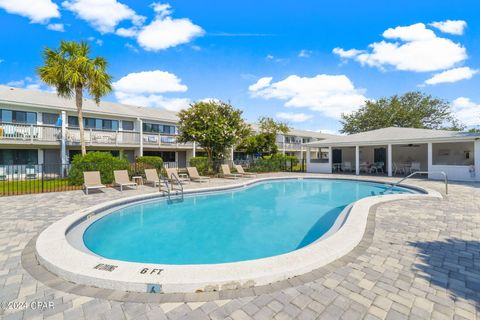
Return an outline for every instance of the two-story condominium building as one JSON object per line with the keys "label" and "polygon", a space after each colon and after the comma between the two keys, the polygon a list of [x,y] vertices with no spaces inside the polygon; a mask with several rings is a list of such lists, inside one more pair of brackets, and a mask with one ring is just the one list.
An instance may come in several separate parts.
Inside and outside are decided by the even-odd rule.
{"label": "two-story condominium building", "polygon": [[[74,155],[80,153],[80,142],[77,113],[74,100],[60,98],[54,93],[0,86],[0,165],[21,164],[68,164]],[[98,107],[92,100],[84,99],[83,112],[87,150],[108,151],[115,155],[124,155],[132,162],[137,157],[143,155],[153,155],[162,157],[165,162],[172,166],[185,167],[190,159],[200,148],[193,143],[177,143],[178,130],[176,125],[178,120],[176,113],[160,109],[142,107],[102,101]],[[323,139],[328,135],[292,129],[288,135],[278,137],[279,150],[288,154],[296,155],[300,158],[305,158],[301,143]]]}

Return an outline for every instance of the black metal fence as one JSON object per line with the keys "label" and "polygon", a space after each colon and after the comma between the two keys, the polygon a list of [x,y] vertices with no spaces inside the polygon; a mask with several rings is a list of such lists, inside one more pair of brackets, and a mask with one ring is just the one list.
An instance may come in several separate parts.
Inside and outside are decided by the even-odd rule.
{"label": "black metal fence", "polygon": [[[82,188],[81,183],[72,181],[72,175],[78,175],[78,172],[74,172],[71,164],[34,164],[22,165],[0,165],[0,196],[7,196],[29,194],[77,190]],[[213,164],[214,174],[219,172],[220,164],[227,164],[231,167],[235,164],[239,164],[245,167],[251,171],[262,172],[273,172],[277,171],[296,172],[306,172],[306,163],[304,159],[297,161],[286,160],[284,161],[268,161],[258,159],[253,161],[241,160],[235,161],[227,160],[215,161]],[[132,163],[128,169],[131,175],[143,175],[145,164]],[[89,166],[87,170],[102,170],[94,166]],[[168,163],[167,167],[175,167],[174,163]]]}

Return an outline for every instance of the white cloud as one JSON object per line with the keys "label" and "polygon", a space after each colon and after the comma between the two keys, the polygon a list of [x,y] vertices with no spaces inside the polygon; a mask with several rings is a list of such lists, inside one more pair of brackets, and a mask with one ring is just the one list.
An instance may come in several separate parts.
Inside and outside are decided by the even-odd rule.
{"label": "white cloud", "polygon": [[181,83],[181,79],[176,76],[177,75],[165,71],[155,70],[153,71],[146,71],[135,73],[131,73],[123,77],[119,80],[113,83],[114,89],[125,93],[153,93],[176,92],[183,92],[187,91],[188,87]]}
{"label": "white cloud", "polygon": [[268,60],[273,60],[274,58],[274,56],[270,54],[269,54],[264,58]]}
{"label": "white cloud", "polygon": [[401,26],[394,28],[387,29],[383,34],[383,38],[399,40],[400,41],[390,42],[384,40],[370,44],[371,52],[366,52],[358,53],[358,51],[346,50],[339,48],[335,48],[333,52],[344,58],[352,58],[364,65],[376,67],[382,69],[388,66],[393,66],[396,70],[423,72],[442,70],[450,68],[463,61],[467,58],[466,49],[460,44],[454,42],[446,38],[439,37],[431,30],[426,28],[423,23],[419,23],[409,26]]}
{"label": "white cloud", "polygon": [[[149,51],[157,51],[165,49],[190,42],[193,38],[204,35],[205,31],[199,26],[194,24],[187,18],[177,19],[173,19],[170,15],[172,12],[169,4],[152,3],[153,10],[157,13],[155,19],[149,24],[140,29],[137,34],[137,40],[140,46]],[[132,34],[134,30],[129,31],[121,30],[124,35]]]}
{"label": "white cloud", "polygon": [[156,19],[150,24],[146,26],[139,32],[137,40],[140,45],[146,50],[153,51],[157,51],[165,49],[189,42],[196,37],[201,36],[206,32],[199,26],[194,24],[188,19],[172,19],[170,16],[162,19]]}
{"label": "white cloud", "polygon": [[304,122],[308,120],[313,118],[313,115],[308,115],[304,113],[294,113],[280,112],[276,114],[276,117],[281,119],[289,121],[298,123],[300,122]]}
{"label": "white cloud", "polygon": [[140,52],[139,51],[136,47],[129,43],[127,43],[126,42],[125,47],[136,53]]}
{"label": "white cloud", "polygon": [[118,101],[125,104],[135,105],[140,106],[157,108],[161,108],[172,111],[179,111],[188,108],[191,101],[187,98],[167,98],[161,95],[153,94],[127,94],[119,92],[116,92],[115,95]]}
{"label": "white cloud", "polygon": [[272,78],[268,77],[262,78],[248,88],[253,97],[260,97],[266,99],[278,99],[286,101],[285,106],[289,107],[308,108],[314,111],[318,111],[329,117],[338,119],[342,112],[351,112],[362,106],[367,98],[363,95],[361,91],[355,87],[348,77],[344,75],[332,75],[322,74],[312,77],[300,77],[296,75],[289,76],[283,80],[272,83]]}
{"label": "white cloud", "polygon": [[119,102],[127,104],[164,108],[168,110],[176,111],[188,107],[190,100],[186,98],[166,98],[160,94],[170,92],[183,92],[187,91],[188,87],[181,83],[181,79],[174,74],[164,71],[154,70],[152,71],[146,71],[135,73],[130,73],[112,84],[115,90],[114,94]]}
{"label": "white cloud", "polygon": [[269,86],[273,78],[271,77],[262,77],[264,78],[260,78],[256,83],[249,86],[248,88],[250,92],[256,92],[259,90]]}
{"label": "white cloud", "polygon": [[49,24],[47,25],[47,29],[54,31],[62,32],[66,31],[64,29],[64,24],[59,23],[55,23],[53,24]]}
{"label": "white cloud", "polygon": [[466,79],[472,78],[478,71],[467,67],[459,67],[461,68],[456,68],[444,71],[440,73],[435,74],[429,79],[425,81],[425,84],[432,85],[443,83],[451,83]]}
{"label": "white cloud", "polygon": [[299,52],[298,57],[305,58],[309,58],[311,56],[312,52],[311,50],[309,50],[303,49]]}
{"label": "white cloud", "polygon": [[47,85],[42,82],[39,78],[26,77],[23,79],[10,81],[6,83],[7,86],[19,88],[23,88],[31,90],[50,92],[56,92],[56,89]]}
{"label": "white cloud", "polygon": [[341,48],[337,47],[332,50],[333,53],[338,55],[342,58],[348,59],[346,58],[352,58],[358,55],[363,52],[364,52],[363,50],[359,50],[355,49],[345,50]]}
{"label": "white cloud", "polygon": [[127,37],[136,37],[139,31],[139,28],[134,26],[135,27],[125,28],[118,28],[115,32],[118,36]]}
{"label": "white cloud", "polygon": [[464,97],[460,97],[455,99],[452,104],[453,110],[458,119],[466,125],[469,126],[476,126],[480,124],[480,105],[473,102],[468,98]]}
{"label": "white cloud", "polygon": [[56,4],[50,0],[0,0],[0,8],[5,9],[8,13],[17,14],[29,18],[32,23],[45,23],[52,18],[56,18],[60,17],[60,13]]}
{"label": "white cloud", "polygon": [[71,11],[77,14],[78,17],[88,22],[97,30],[102,33],[109,33],[113,32],[118,24],[123,21],[128,20],[137,26],[143,24],[145,17],[136,14],[135,11],[130,8],[126,5],[115,0],[70,0],[62,2],[62,6]]}
{"label": "white cloud", "polygon": [[445,33],[447,33],[455,35],[462,35],[467,25],[466,21],[460,20],[445,20],[447,21],[436,22],[430,23],[430,25],[436,28]]}

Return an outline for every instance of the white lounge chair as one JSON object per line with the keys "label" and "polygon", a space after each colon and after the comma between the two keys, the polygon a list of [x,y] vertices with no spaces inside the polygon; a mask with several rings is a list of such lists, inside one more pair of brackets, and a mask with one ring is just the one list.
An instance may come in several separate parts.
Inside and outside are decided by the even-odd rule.
{"label": "white lounge chair", "polygon": [[156,187],[159,185],[160,181],[158,173],[156,169],[146,169],[144,170],[145,174],[145,183],[149,183],[153,184],[154,187]]}
{"label": "white lounge chair", "polygon": [[188,167],[186,168],[189,176],[192,181],[201,182],[207,182],[211,179],[209,177],[205,176],[200,176],[196,167]]}
{"label": "white lounge chair", "polygon": [[221,175],[223,178],[232,179],[237,179],[242,177],[242,175],[240,174],[232,174],[228,165],[226,164],[222,164],[221,167],[221,171],[222,171]]}
{"label": "white lounge chair", "polygon": [[98,171],[86,171],[82,173],[84,177],[84,182],[83,186],[86,193],[88,196],[89,189],[99,189],[107,187],[101,183],[100,172]]}
{"label": "white lounge chair", "polygon": [[138,184],[130,180],[127,170],[115,170],[114,173],[114,185],[119,186],[120,186],[120,191],[123,191],[123,187],[126,186],[135,186],[136,189]]}
{"label": "white lounge chair", "polygon": [[33,166],[29,166],[25,168],[25,178],[28,179],[36,179],[37,177],[36,168]]}
{"label": "white lounge chair", "polygon": [[235,168],[238,173],[245,177],[256,177],[257,175],[257,173],[251,172],[245,172],[242,166],[240,165],[234,165]]}

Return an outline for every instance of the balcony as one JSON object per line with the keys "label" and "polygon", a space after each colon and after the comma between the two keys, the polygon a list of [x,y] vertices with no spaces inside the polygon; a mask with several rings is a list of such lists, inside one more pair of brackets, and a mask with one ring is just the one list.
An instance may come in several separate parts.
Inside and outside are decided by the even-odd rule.
{"label": "balcony", "polygon": [[52,126],[44,125],[25,124],[7,123],[0,123],[0,144],[8,143],[13,144],[32,144],[42,142],[49,144],[56,143],[61,140],[61,128]]}
{"label": "balcony", "polygon": [[302,149],[302,144],[300,143],[289,143],[277,142],[277,146],[279,149],[279,151],[284,151],[282,150],[289,151],[301,151]]}
{"label": "balcony", "polygon": [[[106,130],[88,129],[84,129],[84,136],[86,145],[98,145],[119,146],[123,145],[136,146],[140,146],[140,133],[133,131],[114,131]],[[80,145],[80,132],[78,128],[67,128],[66,137],[67,143],[71,145]]]}
{"label": "balcony", "polygon": [[144,147],[153,146],[166,147],[170,146],[171,147],[189,148],[193,148],[193,144],[192,142],[184,143],[179,143],[177,140],[177,136],[175,135],[169,135],[154,133],[144,133],[143,136],[143,143]]}

